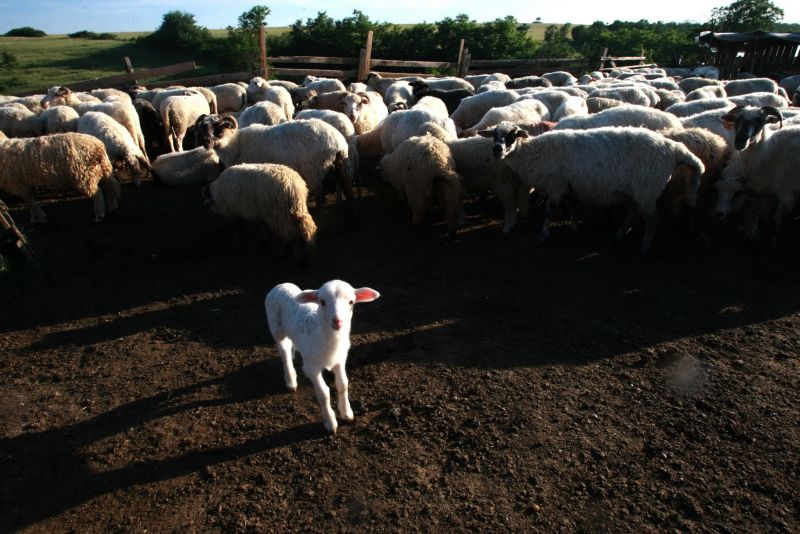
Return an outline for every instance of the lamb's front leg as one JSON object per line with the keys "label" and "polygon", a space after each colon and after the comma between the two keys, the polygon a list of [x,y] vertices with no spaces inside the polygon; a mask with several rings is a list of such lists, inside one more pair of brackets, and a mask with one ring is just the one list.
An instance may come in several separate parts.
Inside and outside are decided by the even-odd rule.
{"label": "lamb's front leg", "polygon": [[338,426],[334,413],[330,405],[330,394],[329,389],[323,378],[321,369],[312,370],[306,371],[304,367],[304,370],[314,386],[315,393],[321,409],[324,426],[328,432],[335,433]]}
{"label": "lamb's front leg", "polygon": [[341,417],[347,421],[351,421],[355,418],[349,402],[348,389],[349,382],[346,373],[344,364],[340,364],[333,367],[332,371],[334,374],[338,400],[338,410]]}

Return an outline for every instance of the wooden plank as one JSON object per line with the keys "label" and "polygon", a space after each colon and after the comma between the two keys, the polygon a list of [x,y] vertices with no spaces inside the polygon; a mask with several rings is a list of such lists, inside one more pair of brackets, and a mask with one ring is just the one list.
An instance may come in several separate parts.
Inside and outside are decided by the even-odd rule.
{"label": "wooden plank", "polygon": [[134,71],[130,58],[126,56],[126,57],[123,58],[123,62],[125,69],[126,73],[133,73]]}
{"label": "wooden plank", "polygon": [[379,74],[384,78],[398,78],[414,76],[423,77],[432,77],[433,75],[427,73],[405,72],[389,72],[379,71]]}
{"label": "wooden plank", "polygon": [[212,86],[225,83],[242,81],[247,82],[254,77],[260,75],[257,71],[243,71],[241,72],[231,73],[175,80],[171,80],[147,84],[147,88],[153,88],[166,87],[174,85],[191,86]]}
{"label": "wooden plank", "polygon": [[358,58],[333,57],[313,56],[278,56],[276,57],[267,57],[268,63],[273,64],[279,63],[316,64],[354,65],[358,65]]}
{"label": "wooden plank", "polygon": [[510,67],[526,65],[540,65],[554,63],[568,63],[572,62],[583,61],[583,58],[546,58],[542,59],[527,59],[505,60],[471,60],[471,67],[490,67],[488,66],[502,67],[506,66]]}
{"label": "wooden plank", "polygon": [[326,77],[342,79],[354,78],[357,73],[356,69],[348,70],[318,69],[309,68],[309,69],[284,68],[278,67],[270,69],[273,74],[278,74],[290,76],[300,76],[313,75],[322,77]]}
{"label": "wooden plank", "polygon": [[373,35],[373,30],[368,31],[366,43],[364,49],[362,49],[359,59],[359,63],[357,72],[356,81],[366,81],[367,75],[370,70],[371,66]]}
{"label": "wooden plank", "polygon": [[451,62],[421,61],[408,60],[374,59],[371,62],[372,67],[384,67],[407,68],[439,68],[443,69],[450,68],[457,68],[458,64]]}
{"label": "wooden plank", "polygon": [[457,75],[461,77],[461,68],[463,61],[463,57],[465,45],[465,40],[462,38],[460,41],[456,64],[458,70]]}

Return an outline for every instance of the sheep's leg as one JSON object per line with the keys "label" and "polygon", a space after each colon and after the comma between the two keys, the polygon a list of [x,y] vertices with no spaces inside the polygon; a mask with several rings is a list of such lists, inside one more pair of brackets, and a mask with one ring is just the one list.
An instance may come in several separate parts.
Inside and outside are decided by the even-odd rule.
{"label": "sheep's leg", "polygon": [[558,204],[550,199],[548,199],[546,203],[545,210],[545,216],[543,220],[539,236],[539,242],[541,243],[545,242],[548,238],[550,234],[550,227],[554,214],[558,208]]}
{"label": "sheep's leg", "polygon": [[321,409],[324,425],[328,432],[335,433],[338,426],[335,415],[330,405],[330,391],[323,378],[321,369],[317,369],[313,371],[309,370],[307,371],[304,365],[304,371],[311,381],[314,387],[315,393]]}
{"label": "sheep's leg", "polygon": [[526,219],[529,214],[531,188],[527,183],[523,183],[516,189],[516,194],[517,208],[519,213],[519,217]]}
{"label": "sheep's leg", "polygon": [[640,253],[643,257],[648,253],[651,248],[653,239],[656,231],[658,219],[656,214],[652,213],[643,213],[643,218],[644,216],[646,226],[640,249]]}
{"label": "sheep's leg", "polygon": [[501,186],[496,188],[495,193],[502,203],[504,208],[504,220],[503,233],[509,233],[517,222],[517,209],[516,192],[514,188],[507,184]]}
{"label": "sheep's leg", "polygon": [[98,187],[97,191],[92,197],[95,217],[94,222],[96,223],[101,221],[105,217],[106,213],[106,205],[104,196],[102,188]]}
{"label": "sheep's leg", "polygon": [[625,218],[623,222],[619,227],[615,234],[615,240],[619,241],[623,240],[630,231],[636,216],[636,212],[634,209],[634,207],[629,205],[627,208]]}
{"label": "sheep's leg", "polygon": [[769,247],[770,251],[775,251],[777,247],[779,233],[783,225],[788,218],[796,201],[794,198],[780,198],[776,210],[772,218],[773,228],[773,233]]}
{"label": "sheep's leg", "polygon": [[47,216],[38,203],[35,198],[33,190],[30,189],[21,196],[28,206],[31,215],[30,219],[32,223],[43,223],[47,222]]}
{"label": "sheep's leg", "polygon": [[348,389],[349,381],[343,364],[340,364],[333,367],[332,372],[334,373],[337,392],[339,416],[347,421],[351,421],[355,418],[349,402]]}
{"label": "sheep's leg", "polygon": [[287,388],[291,391],[295,391],[297,388],[297,376],[292,357],[293,347],[292,341],[287,337],[283,338],[283,339],[276,341],[276,346],[282,361],[283,366],[285,383]]}
{"label": "sheep's leg", "polygon": [[106,206],[106,211],[109,212],[116,210],[118,207],[118,201],[122,194],[121,186],[114,176],[110,176],[110,177],[100,180],[99,185],[103,193]]}
{"label": "sheep's leg", "polygon": [[183,150],[183,141],[185,136],[185,132],[181,133],[175,133],[175,137],[176,151],[178,152],[182,152]]}

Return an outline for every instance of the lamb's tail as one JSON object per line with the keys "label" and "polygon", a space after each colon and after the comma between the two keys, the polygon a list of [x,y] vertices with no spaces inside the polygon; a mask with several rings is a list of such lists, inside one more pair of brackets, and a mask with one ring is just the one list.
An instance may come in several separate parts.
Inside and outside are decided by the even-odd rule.
{"label": "lamb's tail", "polygon": [[691,172],[688,176],[684,191],[684,204],[688,207],[693,208],[696,206],[697,194],[700,186],[701,178],[706,169],[701,160],[696,156],[684,145],[679,143],[676,149],[676,168],[682,165],[688,167]]}

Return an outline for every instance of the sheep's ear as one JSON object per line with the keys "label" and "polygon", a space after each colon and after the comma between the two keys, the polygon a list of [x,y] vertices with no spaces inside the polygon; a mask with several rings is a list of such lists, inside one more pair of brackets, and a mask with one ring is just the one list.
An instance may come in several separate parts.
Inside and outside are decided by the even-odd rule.
{"label": "sheep's ear", "polygon": [[370,302],[375,300],[380,297],[380,293],[372,289],[367,287],[355,289],[356,301],[357,303]]}
{"label": "sheep's ear", "polygon": [[358,93],[358,94],[361,98],[361,103],[365,105],[369,105],[370,104],[370,100],[369,96],[365,93]]}
{"label": "sheep's ear", "polygon": [[493,138],[494,136],[494,129],[484,129],[486,130],[482,130],[475,132],[479,135],[483,137],[489,138]]}
{"label": "sheep's ear", "polygon": [[529,136],[528,132],[525,130],[520,129],[515,132],[516,134],[516,138],[528,138]]}
{"label": "sheep's ear", "polygon": [[302,304],[311,303],[318,303],[318,290],[305,290],[300,293],[295,297],[295,301]]}

